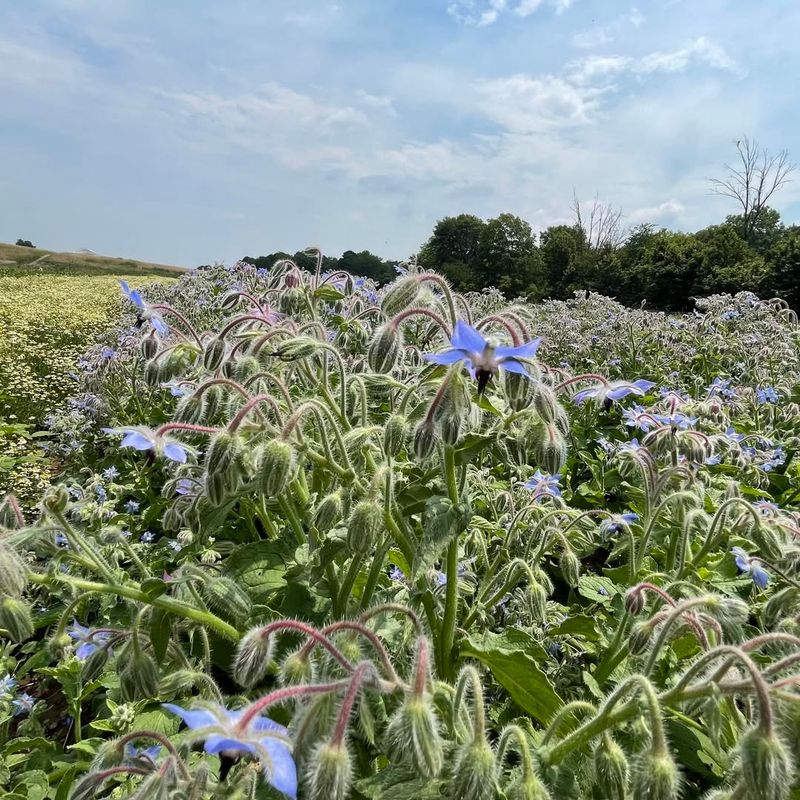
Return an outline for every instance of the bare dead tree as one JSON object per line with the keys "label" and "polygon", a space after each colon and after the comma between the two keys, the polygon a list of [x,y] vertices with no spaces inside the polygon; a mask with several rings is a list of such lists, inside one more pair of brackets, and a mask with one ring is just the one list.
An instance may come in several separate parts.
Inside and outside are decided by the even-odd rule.
{"label": "bare dead tree", "polygon": [[596,194],[590,209],[588,217],[584,216],[577,194],[573,189],[573,204],[572,208],[575,218],[575,225],[583,231],[588,249],[616,248],[621,244],[625,236],[621,223],[622,211],[600,201]]}
{"label": "bare dead tree", "polygon": [[789,159],[788,153],[785,149],[773,154],[765,148],[760,148],[757,141],[745,138],[736,142],[739,159],[738,165],[724,165],[729,172],[724,179],[710,178],[713,193],[734,199],[742,209],[742,236],[748,242],[756,226],[771,197],[782,187],[791,180],[790,176],[796,167]]}

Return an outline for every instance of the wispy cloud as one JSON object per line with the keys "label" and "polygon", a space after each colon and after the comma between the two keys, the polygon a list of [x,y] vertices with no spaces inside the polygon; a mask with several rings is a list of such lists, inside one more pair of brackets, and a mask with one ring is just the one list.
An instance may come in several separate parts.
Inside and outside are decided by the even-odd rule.
{"label": "wispy cloud", "polygon": [[486,27],[495,23],[504,12],[508,12],[518,17],[524,18],[531,15],[545,5],[554,9],[557,14],[561,14],[573,4],[574,0],[456,0],[448,5],[447,9],[449,14],[462,24],[478,27]]}
{"label": "wispy cloud", "polygon": [[611,43],[627,30],[639,28],[644,22],[645,18],[637,8],[631,8],[630,10],[616,17],[606,24],[596,24],[592,27],[573,34],[572,41],[574,46],[584,49],[594,49]]}

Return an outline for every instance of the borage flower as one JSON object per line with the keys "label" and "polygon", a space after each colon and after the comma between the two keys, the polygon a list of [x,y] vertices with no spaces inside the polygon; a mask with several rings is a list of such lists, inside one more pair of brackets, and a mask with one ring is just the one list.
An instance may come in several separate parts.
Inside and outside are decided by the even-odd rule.
{"label": "borage flower", "polygon": [[524,486],[532,491],[534,500],[539,500],[547,496],[556,497],[561,497],[560,482],[560,476],[556,476],[544,474],[538,469],[533,477],[526,482]]}
{"label": "borage flower", "polygon": [[[84,661],[104,644],[110,638],[110,634],[106,632],[96,632],[92,629],[81,625],[75,620],[72,626],[66,631],[69,637],[73,639],[77,644],[75,651],[75,655],[79,660]],[[112,649],[108,648],[109,656]]]}
{"label": "borage flower", "polygon": [[482,394],[491,378],[501,369],[531,377],[520,359],[533,359],[541,342],[539,338],[521,345],[510,347],[497,345],[494,341],[485,339],[481,333],[463,321],[457,320],[450,342],[452,348],[442,353],[424,355],[425,359],[435,364],[446,365],[464,362],[471,376],[478,381],[478,393]]}
{"label": "borage flower", "polygon": [[204,740],[204,749],[207,753],[235,757],[244,755],[254,757],[260,761],[267,782],[280,792],[292,798],[297,798],[297,773],[287,729],[266,717],[258,716],[243,730],[237,725],[245,710],[232,711],[221,705],[209,705],[203,708],[185,709],[176,704],[162,704],[164,708],[180,717],[192,731],[197,731],[196,738]]}
{"label": "borage flower", "polygon": [[744,573],[749,574],[754,584],[760,589],[765,589],[769,581],[769,575],[757,561],[752,560],[743,548],[739,547],[733,547],[731,551],[733,553],[735,562],[738,568]]}
{"label": "borage flower", "polygon": [[155,432],[143,426],[116,428],[103,428],[104,433],[117,434],[125,434],[119,447],[130,447],[136,450],[143,451],[148,450],[162,454],[168,459],[181,464],[185,463],[187,459],[187,453],[193,451],[189,447],[173,439],[167,437],[157,436]]}
{"label": "borage flower", "polygon": [[612,517],[604,521],[601,527],[609,534],[618,532],[636,522],[639,518],[638,513],[630,512],[620,514],[616,514]]}
{"label": "borage flower", "polygon": [[598,404],[608,409],[614,401],[618,401],[631,394],[639,396],[645,395],[656,384],[651,381],[644,379],[638,379],[634,381],[621,380],[608,383],[599,383],[576,393],[572,399],[576,404],[580,404],[589,399],[593,399]]}
{"label": "borage flower", "polygon": [[149,321],[156,332],[163,336],[169,334],[169,328],[162,318],[145,303],[139,291],[130,289],[127,281],[121,279],[120,284],[123,294],[137,307],[138,324],[140,325],[145,321]]}
{"label": "borage flower", "polygon": [[16,679],[8,673],[0,681],[0,698],[10,696],[16,686]]}
{"label": "borage flower", "polygon": [[11,701],[14,709],[14,716],[19,716],[29,714],[32,710],[36,700],[36,699],[25,691],[16,698]]}

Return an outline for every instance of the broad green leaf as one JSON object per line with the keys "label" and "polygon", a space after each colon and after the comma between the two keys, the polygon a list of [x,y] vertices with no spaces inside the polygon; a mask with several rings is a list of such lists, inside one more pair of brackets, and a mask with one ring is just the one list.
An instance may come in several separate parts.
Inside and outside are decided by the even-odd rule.
{"label": "broad green leaf", "polygon": [[596,619],[592,617],[584,615],[571,615],[557,626],[549,631],[549,635],[563,635],[582,636],[591,641],[596,641],[600,638],[596,626]]}
{"label": "broad green leaf", "polygon": [[150,639],[157,662],[161,664],[166,654],[172,627],[172,617],[170,613],[160,609],[154,609],[151,618],[149,632]]}
{"label": "broad green leaf", "polygon": [[610,602],[614,596],[621,593],[620,590],[613,581],[608,578],[595,575],[584,575],[579,578],[578,591],[582,596],[588,599],[599,603],[606,604]]}
{"label": "broad green leaf", "polygon": [[244,545],[235,549],[225,563],[224,575],[233,579],[257,602],[264,602],[272,594],[286,585],[285,574],[288,558],[280,543],[274,542],[262,541]]}
{"label": "broad green leaf", "polygon": [[461,655],[478,659],[488,667],[496,681],[507,690],[514,702],[526,712],[543,724],[547,724],[561,707],[563,702],[536,661],[526,650],[500,646],[499,642],[503,637],[498,635],[492,645],[485,637],[478,639],[471,637],[461,645]]}
{"label": "broad green leaf", "polygon": [[165,581],[161,578],[151,577],[143,581],[140,588],[147,596],[150,601],[166,593],[168,587]]}
{"label": "broad green leaf", "polygon": [[370,777],[357,782],[356,787],[361,794],[370,800],[440,800],[443,781],[425,779],[417,777],[415,772],[401,766],[391,766]]}

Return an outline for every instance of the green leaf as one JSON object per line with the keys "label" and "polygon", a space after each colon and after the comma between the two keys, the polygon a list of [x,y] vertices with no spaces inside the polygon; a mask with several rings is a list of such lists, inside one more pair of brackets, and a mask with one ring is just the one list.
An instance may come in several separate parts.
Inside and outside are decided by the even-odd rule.
{"label": "green leaf", "polygon": [[507,690],[514,702],[530,715],[542,723],[547,724],[562,706],[563,702],[534,658],[527,649],[520,649],[514,641],[503,634],[478,639],[471,637],[461,645],[461,655],[476,658],[488,667],[496,681]]}
{"label": "green leaf", "polygon": [[608,578],[595,575],[584,575],[579,578],[578,591],[583,597],[598,603],[607,604],[612,600],[614,596],[621,593],[619,589],[613,581]]}
{"label": "green leaf", "polygon": [[314,292],[314,297],[329,303],[337,302],[344,299],[344,295],[333,286],[330,283],[319,286]]}
{"label": "green leaf", "polygon": [[168,588],[166,582],[160,578],[152,577],[143,581],[140,587],[142,591],[146,594],[149,600],[153,600],[166,593]]}
{"label": "green leaf", "polygon": [[166,654],[171,633],[172,627],[172,618],[170,614],[162,609],[154,609],[150,622],[149,635],[157,663],[161,664]]}
{"label": "green leaf", "polygon": [[370,800],[440,800],[443,781],[431,780],[417,777],[415,772],[401,766],[391,766],[381,770],[372,776],[357,782],[356,787],[359,792]]}
{"label": "green leaf", "polygon": [[265,602],[270,595],[286,586],[285,573],[288,566],[292,565],[292,555],[286,552],[280,542],[261,541],[244,545],[235,549],[225,563],[224,575],[233,579],[257,602]]}
{"label": "green leaf", "polygon": [[452,540],[465,530],[472,516],[471,507],[466,503],[453,504],[447,497],[435,496],[426,501],[423,517],[423,538],[414,554],[413,573],[414,578],[429,569]]}
{"label": "green leaf", "polygon": [[582,636],[591,641],[596,641],[600,638],[596,626],[596,622],[595,618],[584,615],[574,615],[567,618],[560,624],[549,631],[549,635],[563,635]]}
{"label": "green leaf", "polygon": [[463,440],[459,448],[454,451],[455,461],[458,466],[473,462],[479,453],[491,444],[495,438],[494,436],[474,434],[468,434]]}

